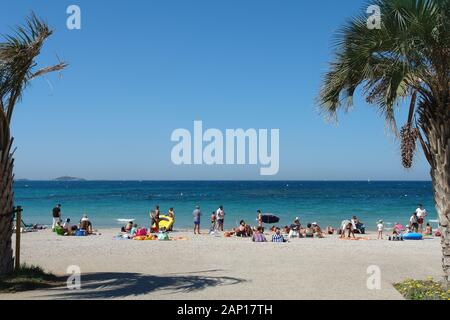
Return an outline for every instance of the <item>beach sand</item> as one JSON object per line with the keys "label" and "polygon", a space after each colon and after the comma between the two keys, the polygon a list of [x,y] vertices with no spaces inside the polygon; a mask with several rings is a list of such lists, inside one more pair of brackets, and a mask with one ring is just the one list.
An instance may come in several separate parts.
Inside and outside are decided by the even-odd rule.
{"label": "beach sand", "polygon": [[[81,290],[69,290],[65,287],[10,294],[0,294],[0,299],[210,299],[218,300],[245,299],[271,300],[276,299],[402,299],[401,295],[393,288],[392,284],[409,278],[422,279],[431,276],[438,280],[441,275],[441,261],[440,238],[414,242],[395,242],[371,240],[353,241],[339,240],[336,235],[322,239],[294,239],[287,243],[252,243],[250,239],[230,238],[207,235],[195,236],[190,232],[184,231],[174,232],[172,236],[187,236],[189,240],[163,242],[153,241],[114,240],[117,230],[99,230],[101,235],[85,237],[60,237],[48,230],[24,234],[22,238],[22,262],[38,265],[60,276],[65,276],[68,266],[77,264],[81,269]],[[381,273],[381,290],[369,290],[367,286],[368,266],[379,266]],[[377,236],[373,233],[367,236],[373,239]]]}

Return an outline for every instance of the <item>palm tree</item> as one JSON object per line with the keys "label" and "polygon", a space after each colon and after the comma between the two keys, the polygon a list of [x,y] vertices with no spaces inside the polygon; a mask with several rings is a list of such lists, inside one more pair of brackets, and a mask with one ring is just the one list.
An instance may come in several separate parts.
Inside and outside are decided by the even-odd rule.
{"label": "palm tree", "polygon": [[13,215],[13,165],[14,161],[12,148],[13,140],[10,133],[10,126],[15,105],[20,101],[24,90],[31,80],[50,72],[61,70],[67,66],[63,61],[53,66],[38,69],[35,61],[45,41],[53,33],[45,22],[32,13],[26,20],[25,24],[17,27],[13,34],[4,36],[4,42],[0,42],[0,274],[10,273],[13,268],[13,260],[11,244]]}
{"label": "palm tree", "polygon": [[444,279],[448,285],[450,270],[450,89],[450,0],[372,0],[370,4],[378,5],[381,11],[381,26],[378,30],[368,28],[366,15],[362,14],[349,21],[338,33],[335,45],[336,50],[334,60],[325,76],[318,100],[322,111],[334,118],[339,109],[347,110],[353,103],[353,96],[358,88],[368,103],[376,105],[396,133],[395,108],[401,100],[411,99],[410,110],[408,121],[401,131],[403,163],[405,167],[410,167],[417,139],[419,140],[426,158],[430,164],[435,203],[441,224]]}

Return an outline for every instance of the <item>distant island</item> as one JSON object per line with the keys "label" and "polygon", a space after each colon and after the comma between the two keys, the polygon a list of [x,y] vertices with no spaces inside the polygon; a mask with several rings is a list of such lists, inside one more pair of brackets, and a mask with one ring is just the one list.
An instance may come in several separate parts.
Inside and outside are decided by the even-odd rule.
{"label": "distant island", "polygon": [[53,179],[53,181],[86,181],[85,179],[81,178],[67,176],[64,176],[60,177]]}

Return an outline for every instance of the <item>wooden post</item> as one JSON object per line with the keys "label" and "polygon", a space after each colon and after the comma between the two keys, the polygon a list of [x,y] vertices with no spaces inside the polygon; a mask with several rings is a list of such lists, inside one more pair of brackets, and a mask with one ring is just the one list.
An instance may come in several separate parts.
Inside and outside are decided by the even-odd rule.
{"label": "wooden post", "polygon": [[15,269],[17,272],[20,268],[20,249],[21,231],[22,211],[23,210],[21,206],[19,206],[15,209],[16,215],[16,239],[15,258]]}

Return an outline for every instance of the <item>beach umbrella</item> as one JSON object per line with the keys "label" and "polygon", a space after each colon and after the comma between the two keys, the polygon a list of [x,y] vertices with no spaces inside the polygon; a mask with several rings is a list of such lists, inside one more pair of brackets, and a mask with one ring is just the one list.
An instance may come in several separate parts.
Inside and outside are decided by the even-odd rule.
{"label": "beach umbrella", "polygon": [[266,215],[262,215],[262,222],[267,224],[271,224],[278,223],[280,220],[281,219],[277,216],[270,214],[264,214]]}

